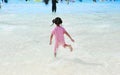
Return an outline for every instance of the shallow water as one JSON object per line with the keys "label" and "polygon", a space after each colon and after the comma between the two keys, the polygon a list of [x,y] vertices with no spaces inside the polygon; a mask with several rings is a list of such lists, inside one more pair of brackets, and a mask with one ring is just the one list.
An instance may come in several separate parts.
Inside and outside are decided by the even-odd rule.
{"label": "shallow water", "polygon": [[[98,12],[90,12],[82,13],[75,13],[74,15],[70,13],[64,12],[66,13],[60,13],[58,10],[58,13],[54,14],[49,13],[49,12],[38,14],[33,12],[32,14],[30,13],[21,13],[22,11],[20,13],[16,12],[16,8],[10,12],[8,10],[4,9],[1,10],[0,17],[0,74],[3,75],[119,75],[120,73],[119,68],[120,70],[120,46],[119,48],[120,42],[120,35],[119,37],[120,31],[120,24],[119,19],[120,21],[120,16],[119,11],[107,13],[99,10]],[[72,52],[71,53],[69,49],[65,49],[61,47],[60,47],[57,54],[57,58],[54,58],[53,53],[53,48],[54,44],[53,43],[51,47],[49,44],[49,37],[51,29],[55,26],[50,26],[51,24],[51,20],[57,16],[60,16],[63,20],[63,25],[75,40],[75,43],[72,43],[66,36],[66,42],[72,44],[74,51]],[[92,4],[86,4],[89,6]],[[104,6],[106,7],[105,3]],[[45,11],[47,10],[42,10]]]}

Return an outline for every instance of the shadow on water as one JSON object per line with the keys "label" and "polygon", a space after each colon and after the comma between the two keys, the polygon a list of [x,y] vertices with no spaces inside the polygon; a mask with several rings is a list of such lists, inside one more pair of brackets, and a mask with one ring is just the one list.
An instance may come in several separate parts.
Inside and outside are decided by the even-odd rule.
{"label": "shadow on water", "polygon": [[78,58],[73,58],[75,59],[65,59],[66,61],[70,61],[74,63],[86,65],[97,66],[103,66],[103,64],[101,63],[89,62],[82,60]]}

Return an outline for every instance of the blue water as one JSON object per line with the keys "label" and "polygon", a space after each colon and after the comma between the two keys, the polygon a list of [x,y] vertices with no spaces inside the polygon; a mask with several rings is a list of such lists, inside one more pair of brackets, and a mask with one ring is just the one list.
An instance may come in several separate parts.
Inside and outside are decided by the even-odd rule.
{"label": "blue water", "polygon": [[[8,0],[9,3],[21,3],[19,2],[25,3],[27,1],[23,0]],[[82,2],[93,2],[93,0],[82,0]],[[31,0],[27,2],[36,3],[36,0]],[[114,2],[112,1],[108,1],[110,0],[107,1],[103,1],[108,3],[109,2]],[[75,0],[76,2],[80,2],[80,0]],[[120,2],[120,0],[116,0],[115,2]],[[100,0],[95,0],[98,2],[100,2]],[[41,2],[43,1],[41,0],[40,0]],[[64,1],[66,0],[62,0]],[[50,0],[50,1],[51,1],[52,0]],[[60,1],[61,0],[59,0],[59,1]]]}
{"label": "blue water", "polygon": [[[66,1],[63,1],[62,4],[59,0],[59,3],[57,5],[57,13],[64,13],[68,14],[70,13],[74,14],[89,13],[120,13],[120,0],[114,1],[116,2],[110,1],[106,1],[102,2],[98,1],[95,3],[89,0],[83,0],[83,2],[79,2],[79,0],[74,1],[76,2],[70,2],[68,5]],[[9,2],[7,4],[3,3],[2,6],[1,10],[0,8],[0,13],[22,13],[22,14],[26,13],[29,14],[27,13],[33,14],[48,13],[46,14],[52,13],[51,11],[52,7],[50,6],[52,6],[50,0],[49,3],[50,4],[46,5],[41,1],[42,2],[38,2],[32,1],[33,0],[27,2],[24,0],[9,0]]]}

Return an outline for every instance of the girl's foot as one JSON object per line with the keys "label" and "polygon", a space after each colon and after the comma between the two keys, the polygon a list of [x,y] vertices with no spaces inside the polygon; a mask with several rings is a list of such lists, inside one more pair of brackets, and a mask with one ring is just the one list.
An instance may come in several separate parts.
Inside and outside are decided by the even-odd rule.
{"label": "girl's foot", "polygon": [[69,46],[71,53],[73,50],[73,49],[71,45]]}
{"label": "girl's foot", "polygon": [[72,53],[73,49],[71,45],[69,45],[65,44],[64,47],[68,47]]}

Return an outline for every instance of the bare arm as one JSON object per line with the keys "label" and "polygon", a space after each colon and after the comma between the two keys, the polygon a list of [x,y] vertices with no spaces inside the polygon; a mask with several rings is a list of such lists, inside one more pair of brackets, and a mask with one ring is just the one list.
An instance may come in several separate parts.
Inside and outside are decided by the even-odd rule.
{"label": "bare arm", "polygon": [[66,31],[65,30],[65,34],[69,37],[72,42],[74,42],[74,38],[73,40],[72,38],[68,32]]}
{"label": "bare arm", "polygon": [[51,34],[50,39],[49,45],[50,44],[51,45],[52,44],[53,34]]}

